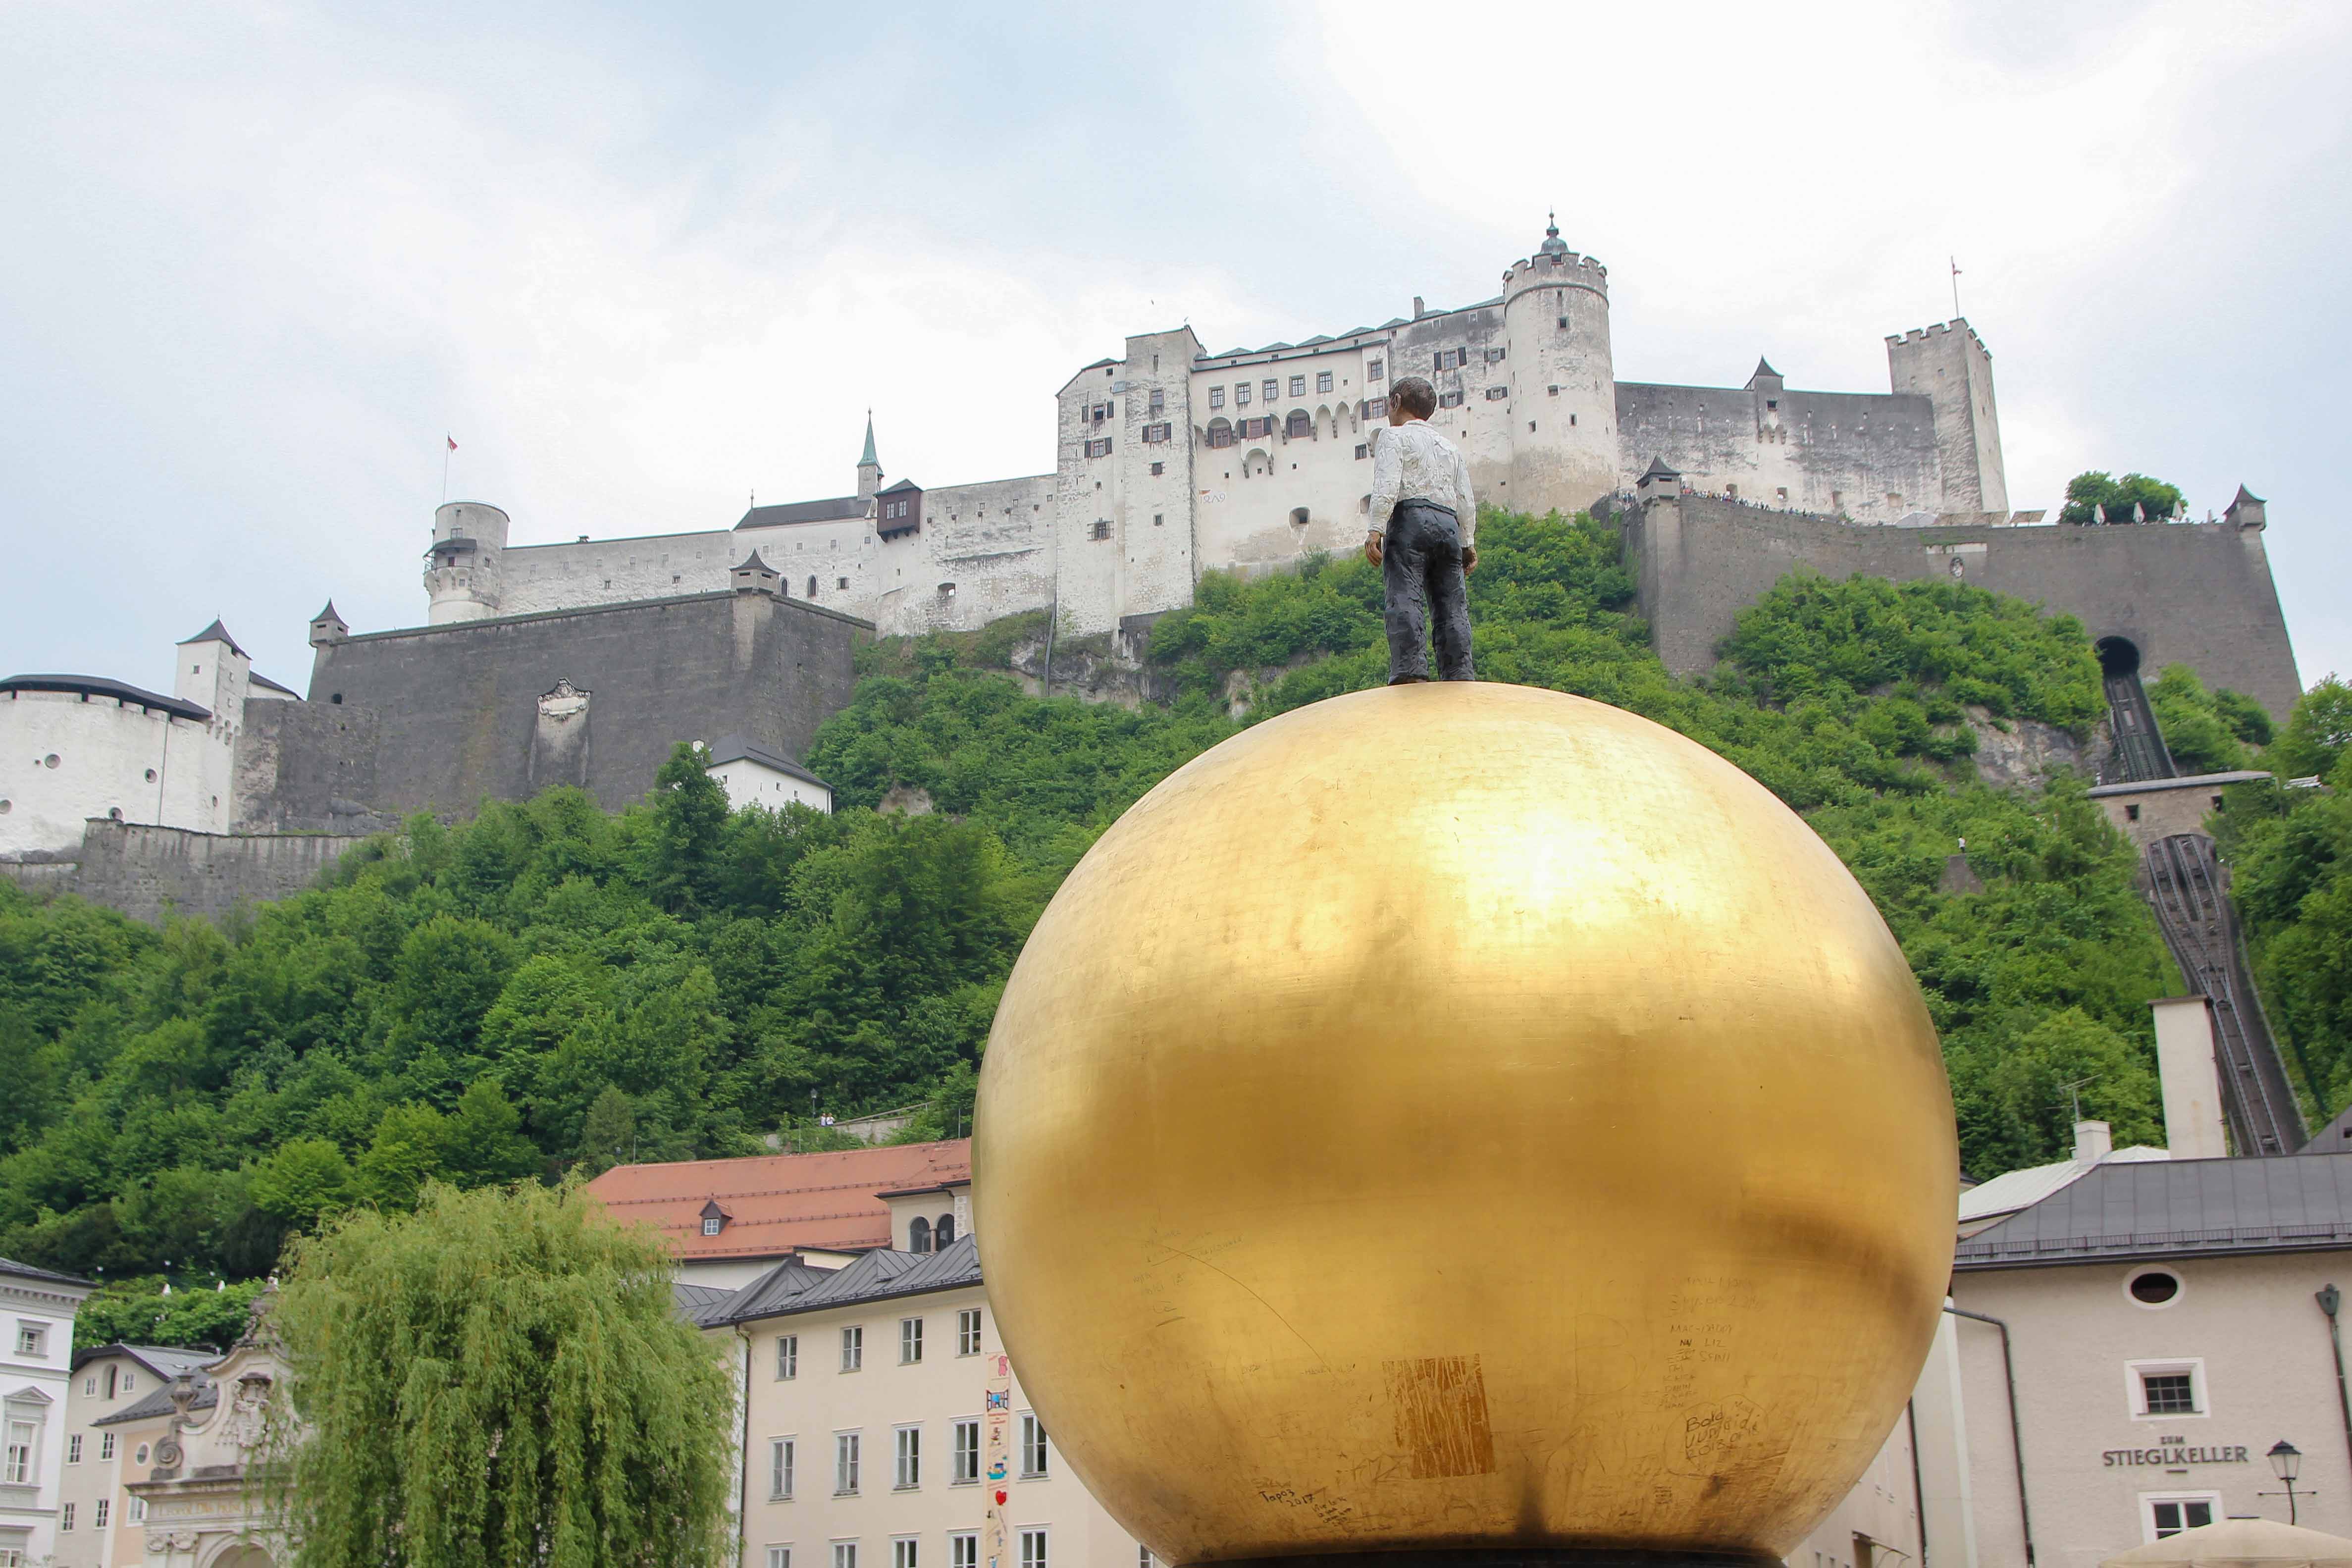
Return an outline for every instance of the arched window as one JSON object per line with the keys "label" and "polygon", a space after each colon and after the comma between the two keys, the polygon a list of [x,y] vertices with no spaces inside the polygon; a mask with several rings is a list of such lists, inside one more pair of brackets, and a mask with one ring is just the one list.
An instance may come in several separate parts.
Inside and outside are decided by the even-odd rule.
{"label": "arched window", "polygon": [[1286,436],[1292,438],[1308,437],[1314,434],[1313,416],[1304,409],[1297,409],[1291,412],[1286,418]]}
{"label": "arched window", "polygon": [[956,1228],[953,1215],[940,1215],[935,1226],[936,1245],[942,1249],[952,1243],[956,1236]]}
{"label": "arched window", "polygon": [[1212,420],[1206,431],[1207,445],[1213,448],[1229,447],[1234,444],[1234,432],[1232,424],[1225,418],[1220,417]]}
{"label": "arched window", "polygon": [[1308,508],[1301,507],[1292,510],[1289,520],[1294,526],[1304,527],[1309,522]]}
{"label": "arched window", "polygon": [[929,1222],[919,1216],[911,1221],[909,1228],[909,1251],[919,1254],[931,1252],[933,1246],[932,1232]]}
{"label": "arched window", "polygon": [[806,597],[813,599],[818,595],[818,581],[814,575],[810,575],[807,580]]}

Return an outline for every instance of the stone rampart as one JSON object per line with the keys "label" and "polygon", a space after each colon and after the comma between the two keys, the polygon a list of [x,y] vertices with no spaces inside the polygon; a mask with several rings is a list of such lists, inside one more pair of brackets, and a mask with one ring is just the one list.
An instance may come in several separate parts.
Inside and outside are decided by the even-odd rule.
{"label": "stone rampart", "polygon": [[1739,610],[1757,601],[1787,573],[1802,566],[1838,581],[1857,574],[1893,580],[1956,579],[2021,598],[2080,620],[2094,641],[2114,637],[2131,642],[2147,671],[2179,662],[2193,668],[2206,685],[2250,694],[2282,721],[2302,689],[2259,529],[2231,523],[1881,528],[1748,505],[1717,497],[1686,495],[1649,500],[1623,515],[1628,566],[1636,573],[1640,604],[1663,661],[1679,674],[1709,669]]}
{"label": "stone rampart", "polygon": [[37,862],[0,862],[0,873],[32,893],[71,893],[150,923],[160,923],[170,914],[217,918],[243,905],[283,899],[315,885],[322,872],[367,836],[223,834],[95,819],[89,821],[78,859],[59,858]]}

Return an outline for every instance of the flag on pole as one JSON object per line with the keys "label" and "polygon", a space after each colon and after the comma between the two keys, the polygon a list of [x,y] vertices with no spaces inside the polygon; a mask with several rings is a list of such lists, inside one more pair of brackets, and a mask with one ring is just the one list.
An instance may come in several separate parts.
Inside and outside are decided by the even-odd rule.
{"label": "flag on pole", "polygon": [[457,449],[457,446],[453,437],[445,434],[448,451],[453,452]]}

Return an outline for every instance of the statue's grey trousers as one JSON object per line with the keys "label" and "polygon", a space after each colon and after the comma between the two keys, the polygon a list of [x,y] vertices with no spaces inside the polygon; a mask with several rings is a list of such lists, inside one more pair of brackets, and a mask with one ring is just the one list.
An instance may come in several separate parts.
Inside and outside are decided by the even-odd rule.
{"label": "statue's grey trousers", "polygon": [[1394,507],[1384,536],[1382,563],[1386,631],[1390,652],[1390,685],[1429,679],[1425,632],[1433,617],[1440,678],[1446,680],[1475,680],[1459,523],[1453,510],[1426,501],[1407,500]]}

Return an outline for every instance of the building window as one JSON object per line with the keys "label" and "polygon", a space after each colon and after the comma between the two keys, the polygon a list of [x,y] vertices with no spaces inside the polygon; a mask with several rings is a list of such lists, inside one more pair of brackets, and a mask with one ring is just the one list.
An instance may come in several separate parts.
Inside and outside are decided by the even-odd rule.
{"label": "building window", "polygon": [[1148,444],[1168,443],[1171,438],[1171,426],[1168,421],[1145,426],[1141,432],[1141,440]]}
{"label": "building window", "polygon": [[819,591],[818,579],[813,574],[808,577],[807,582],[806,596],[812,599],[817,596]]}
{"label": "building window", "polygon": [[1110,537],[1110,522],[1107,520],[1097,520],[1091,526],[1090,538],[1097,542],[1108,541]]}
{"label": "building window", "polygon": [[1148,408],[1147,413],[1151,416],[1157,416],[1164,411],[1165,404],[1164,391],[1160,389],[1152,389],[1149,395]]}
{"label": "building window", "polygon": [[833,1568],[857,1568],[857,1542],[836,1542],[833,1543]]}
{"label": "building window", "polygon": [[860,1489],[861,1434],[856,1433],[836,1434],[836,1475],[835,1491],[835,1496],[856,1495]]}
{"label": "building window", "polygon": [[1047,1531],[1042,1528],[1032,1528],[1020,1531],[1019,1568],[1049,1568]]}
{"label": "building window", "polygon": [[48,1330],[46,1324],[19,1322],[16,1352],[19,1357],[30,1359],[46,1359]]}
{"label": "building window", "polygon": [[917,1537],[896,1537],[892,1542],[892,1568],[919,1568],[919,1549]]}
{"label": "building window", "polygon": [[837,589],[845,590],[849,587],[849,580],[845,576],[837,579]]}
{"label": "building window", "polygon": [[127,1510],[127,1522],[134,1524],[142,1523],[145,1520],[147,1512],[146,1500],[142,1497],[134,1496],[129,1500]]}
{"label": "building window", "polygon": [[1206,433],[1207,445],[1213,448],[1230,447],[1234,442],[1234,434],[1233,426],[1222,418],[1212,421]]}
{"label": "building window", "polygon": [[1508,390],[1507,385],[1494,385],[1486,389],[1485,396],[1487,401],[1499,401],[1507,397]]}
{"label": "building window", "polygon": [[1295,374],[1289,377],[1290,395],[1294,397],[1299,397],[1306,395],[1306,376],[1302,374]]}
{"label": "building window", "polygon": [[1366,400],[1361,404],[1360,411],[1360,417],[1366,420],[1386,419],[1388,413],[1388,400],[1384,397]]}
{"label": "building window", "polygon": [[1213,409],[1222,409],[1225,405],[1224,388],[1221,385],[1209,387],[1208,394],[1208,406]]}
{"label": "building window", "polygon": [[1490,347],[1485,351],[1485,363],[1491,363],[1503,362],[1507,355],[1507,349],[1502,347]]}
{"label": "building window", "polygon": [[1355,448],[1354,455],[1356,459],[1363,460],[1369,458],[1369,446],[1365,444],[1358,444]]}
{"label": "building window", "polygon": [[2201,1359],[2163,1362],[2150,1361],[2126,1363],[2132,1415],[2137,1419],[2178,1418],[2210,1415]]}
{"label": "building window", "polygon": [[94,1501],[92,1520],[93,1529],[103,1530],[108,1526],[110,1499],[101,1498]]}
{"label": "building window", "polygon": [[896,1427],[894,1440],[894,1486],[896,1489],[915,1489],[920,1485],[920,1426],[915,1426]]}
{"label": "building window", "polygon": [[1334,373],[1328,371],[1317,373],[1317,392],[1321,393],[1328,393],[1334,390]]}
{"label": "building window", "polygon": [[135,1466],[143,1467],[149,1462],[149,1446],[142,1442],[133,1452],[133,1462]]}
{"label": "building window", "polygon": [[1570,325],[1570,318],[1565,314],[1560,314],[1557,319],[1557,327],[1560,330],[1567,330]]}
{"label": "building window", "polygon": [[862,1326],[850,1326],[841,1330],[840,1370],[845,1373],[859,1371],[862,1366]]}
{"label": "building window", "polygon": [[97,1379],[94,1373],[85,1377],[84,1383],[84,1394],[86,1397],[94,1396],[96,1393]]}
{"label": "building window", "polygon": [[1047,1476],[1049,1458],[1046,1434],[1042,1425],[1033,1412],[1021,1415],[1020,1432],[1021,1474],[1024,1479]]}
{"label": "building window", "polygon": [[780,1380],[792,1380],[797,1377],[797,1334],[778,1336],[775,1348],[775,1379]]}
{"label": "building window", "polygon": [[34,1484],[37,1479],[35,1464],[35,1451],[39,1426],[32,1420],[13,1418],[6,1422],[5,1453],[0,1453],[0,1479],[15,1485]]}
{"label": "building window", "polygon": [[950,1568],[978,1568],[979,1558],[977,1533],[969,1531],[960,1531],[950,1534]]}
{"label": "building window", "polygon": [[722,1226],[722,1220],[716,1215],[702,1219],[702,1236],[707,1237],[715,1237],[719,1234]]}
{"label": "building window", "polygon": [[766,1555],[767,1568],[792,1568],[792,1557],[791,1547],[786,1544],[772,1544],[767,1547]]}
{"label": "building window", "polygon": [[1466,347],[1437,352],[1435,369],[1440,372],[1460,368],[1466,363]]}
{"label": "building window", "polygon": [[1302,438],[1311,437],[1313,433],[1313,417],[1304,410],[1294,410],[1287,417],[1285,435],[1290,438]]}
{"label": "building window", "polygon": [[1369,362],[1367,369],[1367,378],[1369,382],[1377,382],[1384,379],[1384,362],[1379,358],[1373,358]]}
{"label": "building window", "polygon": [[1150,474],[1153,477],[1161,477],[1164,473],[1164,462],[1157,461],[1150,464]]}
{"label": "building window", "polygon": [[77,1505],[72,1501],[67,1501],[62,1504],[60,1511],[60,1531],[68,1532],[74,1531]]}
{"label": "building window", "polygon": [[1261,390],[1263,401],[1269,403],[1276,401],[1279,395],[1279,384],[1277,380],[1270,378],[1263,381]]}
{"label": "building window", "polygon": [[1465,400],[1465,395],[1462,390],[1456,389],[1443,393],[1439,399],[1439,406],[1450,408],[1462,406]]}
{"label": "building window", "polygon": [[2220,1499],[2216,1493],[2194,1494],[2144,1494],[2142,1500],[2143,1531],[2145,1542],[2151,1543],[2188,1530],[2210,1525],[2218,1516]]}
{"label": "building window", "polygon": [[958,1336],[959,1356],[969,1356],[980,1353],[982,1334],[982,1312],[979,1308],[961,1310],[959,1313]]}
{"label": "building window", "polygon": [[923,1339],[923,1321],[919,1316],[901,1320],[899,1327],[900,1364],[919,1363],[922,1359]]}
{"label": "building window", "polygon": [[908,1250],[917,1254],[926,1254],[932,1250],[931,1232],[928,1219],[919,1216],[910,1221],[908,1238]]}
{"label": "building window", "polygon": [[1242,421],[1238,428],[1240,437],[1245,439],[1271,437],[1274,423],[1272,416],[1261,416]]}
{"label": "building window", "polygon": [[79,1464],[81,1460],[82,1453],[83,1435],[79,1433],[69,1434],[66,1460],[67,1464]]}
{"label": "building window", "polygon": [[[2169,1305],[2179,1299],[2182,1288],[2179,1277],[2171,1271],[2158,1268],[2141,1271],[2132,1276],[2127,1282],[2126,1294],[2136,1303],[2145,1307],[2157,1308]],[[2127,806],[2127,814],[2132,820],[2137,820],[2138,811],[2137,805]]]}
{"label": "building window", "polygon": [[111,1460],[116,1455],[116,1434],[110,1432],[101,1435],[98,1458],[101,1461]]}
{"label": "building window", "polygon": [[981,1437],[979,1421],[975,1419],[958,1419],[952,1423],[951,1434],[952,1448],[951,1484],[960,1485],[975,1484],[980,1479]]}
{"label": "building window", "polygon": [[771,1440],[771,1482],[770,1498],[773,1500],[789,1500],[793,1497],[796,1452],[796,1439],[786,1437]]}
{"label": "building window", "polygon": [[1776,487],[1776,500],[1780,504],[1786,505],[1789,500],[1789,489],[1785,487]]}
{"label": "building window", "polygon": [[1089,459],[1105,458],[1110,455],[1112,448],[1112,442],[1109,437],[1087,440],[1085,445],[1085,455]]}
{"label": "building window", "polygon": [[1234,399],[1237,406],[1248,406],[1252,400],[1252,388],[1248,383],[1239,383],[1234,389]]}

